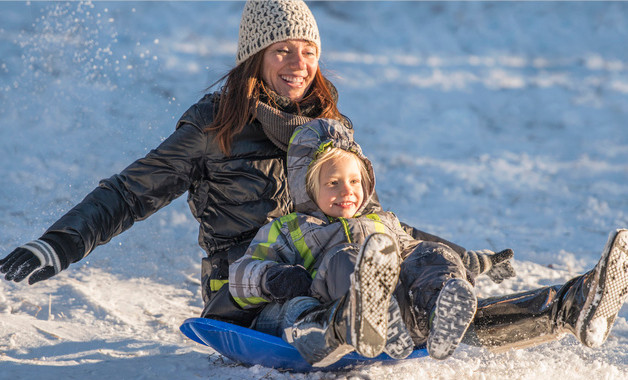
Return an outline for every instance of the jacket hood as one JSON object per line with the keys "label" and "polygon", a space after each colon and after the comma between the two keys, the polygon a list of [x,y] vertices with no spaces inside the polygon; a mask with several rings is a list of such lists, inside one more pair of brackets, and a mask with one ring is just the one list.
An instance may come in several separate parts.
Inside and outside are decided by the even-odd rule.
{"label": "jacket hood", "polygon": [[314,119],[296,129],[290,141],[287,155],[288,187],[296,212],[307,213],[322,212],[306,191],[306,174],[311,163],[316,159],[318,154],[328,147],[334,147],[355,153],[360,158],[364,161],[371,178],[371,183],[365,186],[369,189],[364,195],[363,203],[358,210],[358,215],[362,212],[373,196],[375,185],[375,177],[371,162],[363,154],[360,146],[353,139],[353,129],[349,129],[339,121],[332,119]]}

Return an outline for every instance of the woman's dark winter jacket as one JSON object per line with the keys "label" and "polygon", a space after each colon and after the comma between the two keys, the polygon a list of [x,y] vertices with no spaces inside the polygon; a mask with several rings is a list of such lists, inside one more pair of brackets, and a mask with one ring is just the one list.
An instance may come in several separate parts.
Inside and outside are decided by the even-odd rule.
{"label": "woman's dark winter jacket", "polygon": [[234,136],[230,156],[225,156],[214,141],[214,133],[205,131],[213,120],[215,95],[207,95],[184,114],[177,124],[176,131],[148,155],[134,162],[120,173],[100,182],[99,186],[51,227],[45,236],[59,241],[59,233],[72,240],[74,248],[67,250],[72,244],[63,244],[70,263],[75,262],[86,256],[96,247],[131,227],[135,221],[145,219],[187,191],[190,210],[199,223],[199,243],[211,259],[211,289],[216,290],[228,279],[228,264],[241,256],[260,226],[275,218],[290,212],[290,203],[287,189],[285,165],[285,152],[276,147],[266,136],[258,121],[246,126],[241,133]]}
{"label": "woman's dark winter jacket", "polygon": [[[242,255],[260,227],[274,219],[293,211],[287,188],[286,154],[269,140],[257,120],[246,126],[241,133],[234,136],[230,156],[223,154],[214,140],[214,133],[205,129],[213,120],[216,94],[207,95],[185,112],[177,124],[175,132],[145,157],[137,160],[120,173],[100,182],[99,186],[49,228],[42,238],[52,243],[58,248],[64,268],[88,255],[91,251],[129,228],[137,221],[145,219],[187,191],[189,207],[199,223],[199,244],[207,252],[208,258],[203,260],[202,287],[206,309],[202,315],[217,317],[223,308],[229,309],[235,305],[229,296],[228,287],[222,287],[228,280],[228,266]],[[413,235],[422,240],[443,241],[436,237],[410,228]],[[241,323],[239,311],[223,319]]]}

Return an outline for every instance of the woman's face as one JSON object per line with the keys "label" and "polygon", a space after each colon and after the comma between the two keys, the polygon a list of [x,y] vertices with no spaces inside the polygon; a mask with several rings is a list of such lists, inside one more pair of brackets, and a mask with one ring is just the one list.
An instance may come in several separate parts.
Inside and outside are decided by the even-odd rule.
{"label": "woman's face", "polygon": [[271,89],[280,95],[285,96],[296,102],[302,100],[312,83],[318,67],[317,49],[315,44],[302,40],[288,40],[272,44],[265,51],[262,66],[262,78]]}

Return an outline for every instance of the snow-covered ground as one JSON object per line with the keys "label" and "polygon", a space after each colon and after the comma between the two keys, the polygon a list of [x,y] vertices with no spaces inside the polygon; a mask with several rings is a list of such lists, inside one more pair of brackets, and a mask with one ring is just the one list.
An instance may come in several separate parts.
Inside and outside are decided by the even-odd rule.
{"label": "snow-covered ground", "polygon": [[[628,2],[436,2],[310,2],[323,38],[322,65],[340,91],[340,109],[354,121],[358,139],[375,165],[381,202],[406,222],[472,249],[515,249],[518,277],[498,286],[485,279],[478,283],[481,296],[501,294],[562,282],[594,266],[610,230],[628,225]],[[154,147],[170,134],[178,117],[233,65],[242,2],[0,2],[0,255],[38,236],[96,185]],[[33,286],[0,281],[0,379],[64,378],[96,379],[115,376],[127,379],[158,378],[256,378],[317,379],[321,378],[596,379],[628,378],[628,307],[624,307],[606,344],[597,350],[583,348],[572,336],[534,348],[497,354],[463,345],[447,362],[420,358],[391,365],[375,364],[337,373],[288,374],[262,367],[245,368],[180,335],[179,323],[200,313],[200,248],[196,245],[197,225],[181,198],[52,279]]]}

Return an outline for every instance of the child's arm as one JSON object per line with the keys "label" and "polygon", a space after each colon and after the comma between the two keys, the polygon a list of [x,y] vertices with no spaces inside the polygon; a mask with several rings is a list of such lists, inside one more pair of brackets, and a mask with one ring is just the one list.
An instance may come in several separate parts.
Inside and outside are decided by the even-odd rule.
{"label": "child's arm", "polygon": [[269,296],[273,301],[281,304],[297,296],[310,296],[310,288],[313,281],[311,274],[301,265],[281,264],[268,267],[262,278],[262,289],[263,293]]}
{"label": "child's arm", "polygon": [[243,308],[254,308],[272,300],[264,294],[262,288],[262,280],[264,275],[268,268],[277,265],[278,256],[276,253],[277,245],[282,243],[283,237],[280,232],[281,224],[280,220],[278,219],[262,227],[258,232],[244,255],[229,266],[229,290],[235,301]]}
{"label": "child's arm", "polygon": [[277,219],[271,223],[264,226],[260,229],[244,255],[239,259],[229,266],[229,290],[235,301],[243,308],[253,308],[269,302],[275,302],[282,303],[294,297],[301,295],[308,295],[311,282],[311,274],[302,266],[293,264],[295,255],[299,255],[293,248],[283,230],[282,220]]}

